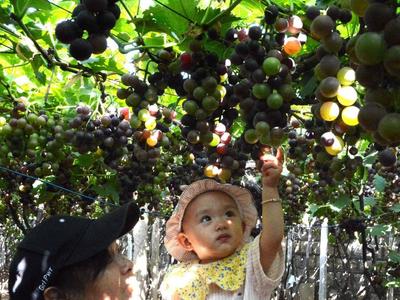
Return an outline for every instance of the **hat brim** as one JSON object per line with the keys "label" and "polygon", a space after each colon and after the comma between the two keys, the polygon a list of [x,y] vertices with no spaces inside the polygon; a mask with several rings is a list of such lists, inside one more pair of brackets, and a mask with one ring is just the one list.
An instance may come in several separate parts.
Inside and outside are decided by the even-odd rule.
{"label": "hat brim", "polygon": [[96,254],[100,251],[110,246],[115,240],[124,235],[132,229],[138,221],[140,216],[140,211],[137,205],[133,201],[119,207],[97,219],[92,220],[85,233],[77,244],[75,249],[64,263],[64,266],[70,265],[84,260]]}
{"label": "hat brim", "polygon": [[173,214],[167,222],[166,225],[166,235],[164,239],[166,249],[173,257],[179,261],[189,261],[198,259],[197,255],[193,252],[185,250],[179,242],[177,237],[181,230],[181,224],[186,208],[191,201],[201,194],[211,191],[220,191],[225,193],[231,197],[236,203],[238,207],[245,225],[243,243],[249,241],[250,237],[251,231],[255,226],[258,214],[253,202],[252,194],[248,190],[241,187],[229,184],[222,184],[210,179],[203,179],[195,182],[189,185],[183,192],[180,197],[179,202]]}

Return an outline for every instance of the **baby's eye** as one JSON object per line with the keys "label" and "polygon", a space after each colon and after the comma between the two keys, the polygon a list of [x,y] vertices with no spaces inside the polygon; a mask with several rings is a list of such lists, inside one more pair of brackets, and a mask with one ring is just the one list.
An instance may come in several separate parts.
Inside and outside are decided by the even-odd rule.
{"label": "baby's eye", "polygon": [[225,213],[225,214],[227,217],[231,217],[235,216],[235,212],[230,210]]}
{"label": "baby's eye", "polygon": [[201,220],[200,220],[202,223],[211,221],[211,217],[206,215],[206,216],[201,217]]}

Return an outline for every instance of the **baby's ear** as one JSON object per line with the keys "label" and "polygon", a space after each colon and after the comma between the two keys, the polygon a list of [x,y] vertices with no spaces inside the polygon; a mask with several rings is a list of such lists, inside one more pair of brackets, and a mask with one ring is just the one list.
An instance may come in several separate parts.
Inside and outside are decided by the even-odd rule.
{"label": "baby's ear", "polygon": [[245,230],[246,224],[243,220],[242,222],[242,227],[243,233]]}
{"label": "baby's ear", "polygon": [[181,232],[179,232],[177,238],[179,243],[185,250],[189,251],[193,251],[193,248],[188,238],[185,233]]}

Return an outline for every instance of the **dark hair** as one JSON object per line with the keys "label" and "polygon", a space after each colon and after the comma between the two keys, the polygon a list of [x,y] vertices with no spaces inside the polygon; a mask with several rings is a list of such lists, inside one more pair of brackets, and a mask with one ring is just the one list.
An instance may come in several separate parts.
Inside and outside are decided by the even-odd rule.
{"label": "dark hair", "polygon": [[83,297],[88,287],[95,282],[98,277],[106,268],[112,260],[113,257],[108,249],[105,249],[97,254],[81,262],[62,268],[58,273],[50,285],[55,287],[68,299],[79,299],[79,297]]}

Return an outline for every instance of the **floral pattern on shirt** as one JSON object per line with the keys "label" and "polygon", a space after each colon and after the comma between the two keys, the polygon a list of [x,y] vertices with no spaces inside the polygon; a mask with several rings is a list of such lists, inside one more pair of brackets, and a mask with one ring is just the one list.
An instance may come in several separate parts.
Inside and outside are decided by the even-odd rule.
{"label": "floral pattern on shirt", "polygon": [[241,288],[244,283],[246,272],[246,263],[250,244],[246,244],[244,247],[227,257],[217,261],[207,264],[200,264],[196,261],[180,263],[171,267],[165,277],[162,286],[162,290],[170,295],[177,293],[182,300],[205,300],[209,292],[209,284],[217,284],[222,289],[228,291],[235,291]]}

